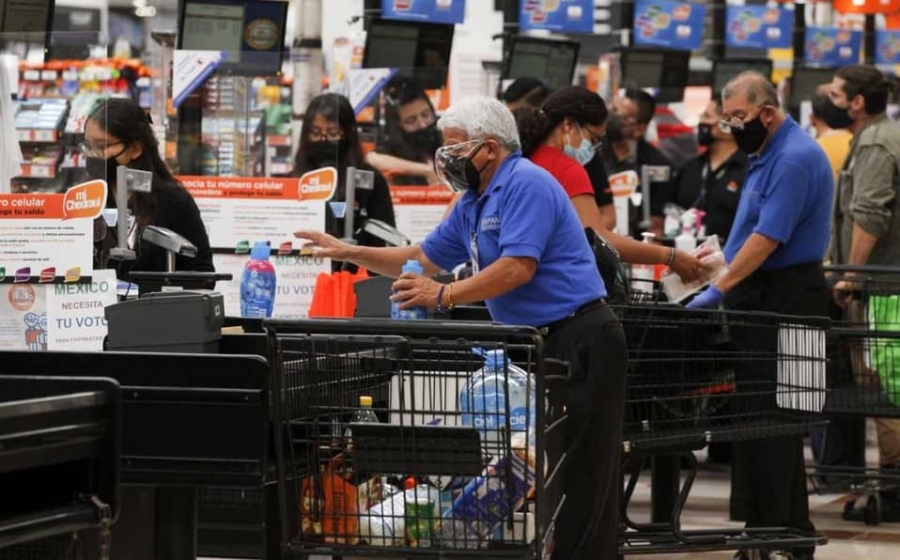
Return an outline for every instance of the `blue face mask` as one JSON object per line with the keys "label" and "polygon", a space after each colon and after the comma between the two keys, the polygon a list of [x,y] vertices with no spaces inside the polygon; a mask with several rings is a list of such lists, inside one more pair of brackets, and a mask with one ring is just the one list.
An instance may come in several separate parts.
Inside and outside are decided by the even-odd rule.
{"label": "blue face mask", "polygon": [[568,156],[576,160],[582,166],[583,166],[590,162],[595,156],[595,151],[594,147],[583,135],[579,125],[579,132],[582,137],[581,145],[577,148],[574,148],[568,144],[564,146],[564,153]]}

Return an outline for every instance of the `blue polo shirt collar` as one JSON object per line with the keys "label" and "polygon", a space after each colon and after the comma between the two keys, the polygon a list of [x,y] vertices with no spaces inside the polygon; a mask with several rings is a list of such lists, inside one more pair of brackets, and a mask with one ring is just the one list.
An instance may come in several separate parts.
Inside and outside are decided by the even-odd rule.
{"label": "blue polo shirt collar", "polygon": [[785,120],[772,137],[763,150],[761,154],[757,155],[750,155],[748,159],[750,167],[754,167],[766,164],[768,160],[772,157],[772,154],[780,152],[784,143],[792,128],[797,126],[794,120],[788,115]]}

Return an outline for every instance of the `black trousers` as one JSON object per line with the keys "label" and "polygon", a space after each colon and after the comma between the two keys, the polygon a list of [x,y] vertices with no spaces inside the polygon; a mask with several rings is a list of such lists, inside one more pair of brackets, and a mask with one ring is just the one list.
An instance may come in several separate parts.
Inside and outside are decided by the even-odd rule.
{"label": "black trousers", "polygon": [[[732,516],[746,521],[747,527],[788,527],[811,532],[815,530],[809,518],[808,498],[803,451],[803,437],[798,435],[739,442],[734,445],[732,459]],[[801,316],[828,316],[828,290],[820,263],[808,263],[769,271],[758,271],[729,293],[724,305],[729,309],[744,311],[758,311]],[[736,343],[741,344],[740,333],[734,332]],[[796,550],[801,554],[808,551]]]}
{"label": "black trousers", "polygon": [[570,378],[567,390],[566,459],[563,486],[566,500],[556,526],[556,560],[614,560],[618,554],[618,509],[621,490],[620,467],[627,353],[623,330],[615,314],[606,305],[570,319],[546,337],[546,356],[570,363]]}

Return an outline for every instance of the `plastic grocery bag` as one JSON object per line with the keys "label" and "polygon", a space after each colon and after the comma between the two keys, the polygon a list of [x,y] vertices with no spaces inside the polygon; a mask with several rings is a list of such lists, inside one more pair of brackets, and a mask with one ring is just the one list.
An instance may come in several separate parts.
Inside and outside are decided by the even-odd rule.
{"label": "plastic grocery bag", "polygon": [[900,339],[888,338],[878,338],[876,332],[895,332],[900,331],[900,296],[896,295],[884,296],[871,296],[869,302],[869,320],[873,333],[871,339],[878,342],[870,345],[871,357],[871,365],[877,372],[882,388],[886,393],[891,403],[896,406],[900,406]]}
{"label": "plastic grocery bag", "polygon": [[689,297],[727,273],[728,267],[717,236],[711,236],[695,249],[692,254],[700,259],[705,268],[705,273],[692,282],[686,283],[676,274],[672,272],[662,278],[661,283],[667,298],[672,302],[680,302]]}

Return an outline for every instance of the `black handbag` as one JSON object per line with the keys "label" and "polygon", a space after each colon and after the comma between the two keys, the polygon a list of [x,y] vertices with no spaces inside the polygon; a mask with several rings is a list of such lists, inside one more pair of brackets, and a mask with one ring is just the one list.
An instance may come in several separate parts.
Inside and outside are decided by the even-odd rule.
{"label": "black handbag", "polygon": [[606,287],[608,300],[613,304],[623,304],[629,301],[629,289],[626,275],[622,267],[618,252],[606,239],[592,228],[585,228],[585,233],[594,254],[598,270]]}

